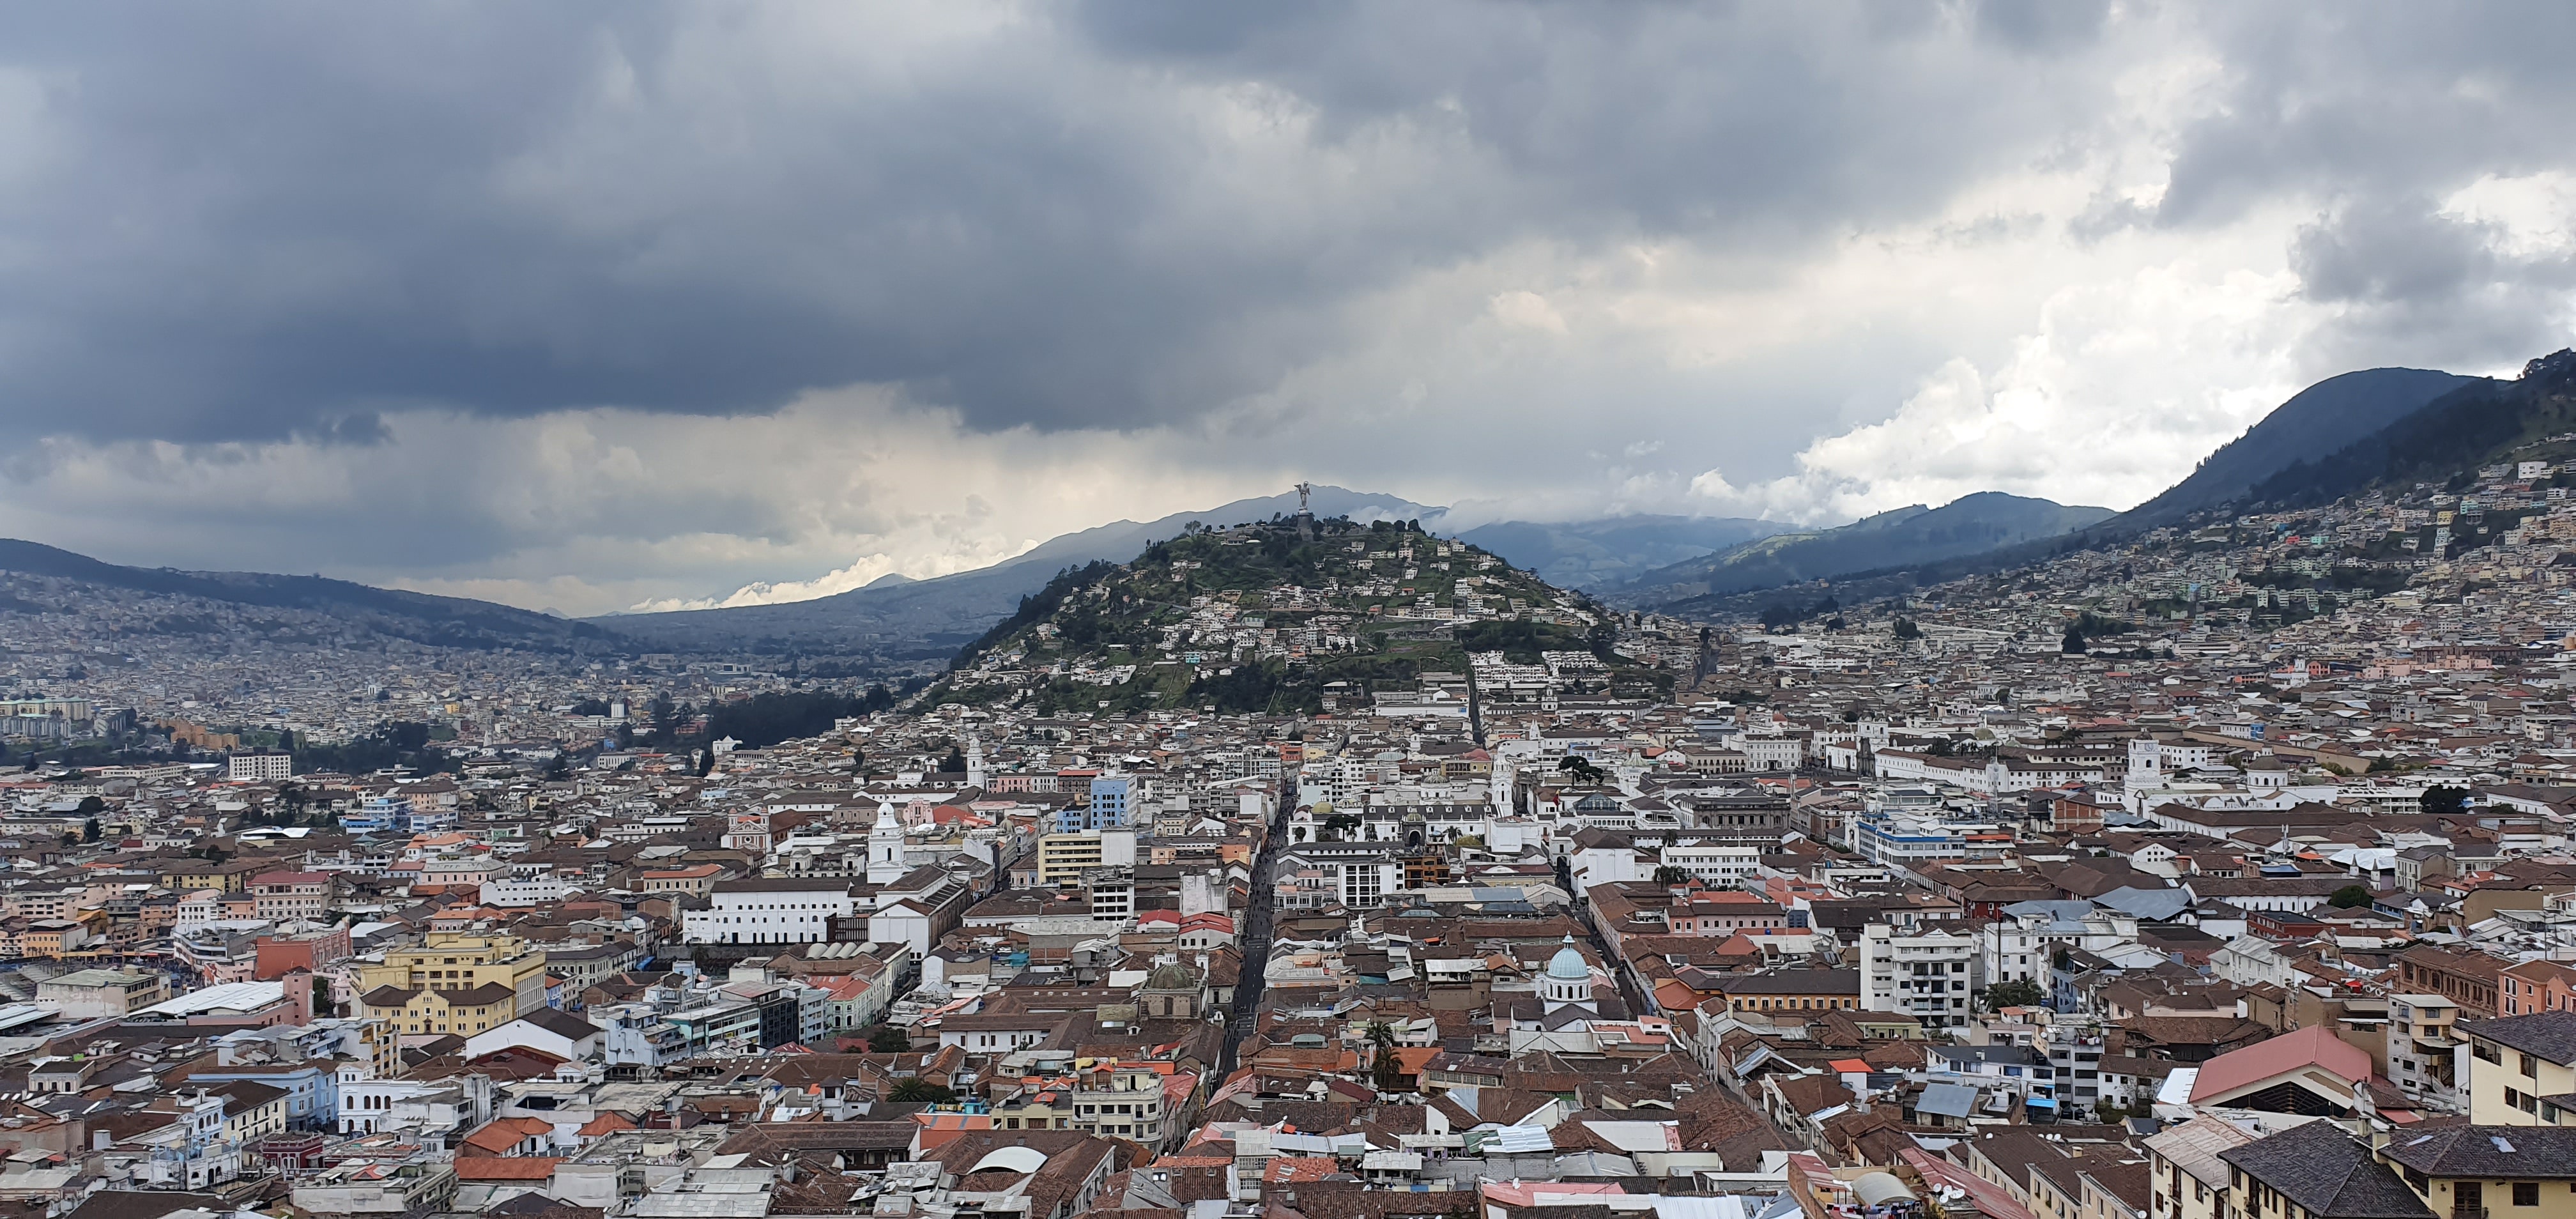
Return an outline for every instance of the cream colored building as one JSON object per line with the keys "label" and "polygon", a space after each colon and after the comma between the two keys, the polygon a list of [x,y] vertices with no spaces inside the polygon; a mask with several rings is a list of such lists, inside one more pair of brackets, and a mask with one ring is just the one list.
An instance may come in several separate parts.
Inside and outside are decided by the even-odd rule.
{"label": "cream colored building", "polygon": [[2477,1125],[2522,1126],[2576,1126],[2576,1113],[2563,1103],[2576,1089],[2576,1012],[2563,1010],[2455,1024],[2452,1035],[2466,1039],[2470,1051],[2463,1066],[2470,1121]]}

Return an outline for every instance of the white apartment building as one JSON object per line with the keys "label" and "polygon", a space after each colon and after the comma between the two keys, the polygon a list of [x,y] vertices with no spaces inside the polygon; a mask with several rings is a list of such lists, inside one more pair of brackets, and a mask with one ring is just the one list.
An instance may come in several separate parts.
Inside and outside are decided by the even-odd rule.
{"label": "white apartment building", "polygon": [[1669,845],[1662,850],[1660,865],[1679,868],[1705,884],[1737,888],[1758,870],[1760,849],[1752,845],[1722,844]]}
{"label": "white apartment building", "polygon": [[1319,908],[1338,904],[1351,909],[1372,909],[1384,904],[1388,895],[1403,889],[1403,867],[1381,844],[1309,843],[1291,848],[1281,860],[1271,898],[1278,909]]}
{"label": "white apartment building", "polygon": [[293,761],[291,753],[279,751],[234,752],[228,759],[228,779],[238,782],[281,782],[291,778]]}
{"label": "white apartment building", "polygon": [[2027,980],[2046,984],[2054,954],[2060,947],[2099,952],[2136,939],[2137,919],[2096,909],[2087,901],[2025,901],[2001,908],[2000,918],[1980,930],[1982,986],[1990,986],[2004,981]]}
{"label": "white apartment building", "polygon": [[1751,769],[1758,771],[1795,770],[1804,760],[1804,742],[1801,738],[1781,737],[1742,736],[1732,743],[1735,750],[1745,755]]}
{"label": "white apartment building", "polygon": [[2457,1113],[2466,1112],[2466,1097],[2459,1085],[2456,1050],[2465,1043],[2454,1027],[2462,1012],[2459,1004],[2443,996],[2427,994],[2397,994],[2389,997],[2388,1021],[2385,1027],[2387,1074],[2404,1094],[2431,1108]]}
{"label": "white apartment building", "polygon": [[1076,1073],[1075,1097],[1075,1129],[1134,1141],[1150,1148],[1160,1149],[1166,1142],[1163,1077],[1148,1068],[1115,1068]]}
{"label": "white apartment building", "polygon": [[683,940],[693,943],[818,943],[829,938],[831,917],[848,917],[857,911],[848,879],[750,878],[716,882],[709,896],[710,909],[683,912]]}
{"label": "white apartment building", "polygon": [[577,891],[561,877],[553,874],[526,877],[508,876],[485,880],[479,892],[479,901],[485,906],[513,908],[547,905],[561,901]]}
{"label": "white apartment building", "polygon": [[1930,1029],[1965,1024],[1972,1016],[1972,995],[1979,987],[1975,972],[1980,954],[1978,937],[1970,933],[1933,929],[1905,935],[1882,923],[1865,927],[1860,943],[1862,1005],[1865,1010],[1915,1015]]}

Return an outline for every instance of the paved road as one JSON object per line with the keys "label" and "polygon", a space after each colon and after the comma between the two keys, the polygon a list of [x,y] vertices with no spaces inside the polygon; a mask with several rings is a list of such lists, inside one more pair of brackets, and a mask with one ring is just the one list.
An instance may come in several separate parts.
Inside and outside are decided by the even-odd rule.
{"label": "paved road", "polygon": [[1255,862],[1242,943],[1242,968],[1235,991],[1233,1011],[1219,1058],[1220,1079],[1236,1070],[1238,1047],[1252,1030],[1261,999],[1274,911],[1273,892],[1281,845],[1286,837],[1288,817],[1296,802],[1298,789],[1298,768],[1284,769],[1280,802]]}

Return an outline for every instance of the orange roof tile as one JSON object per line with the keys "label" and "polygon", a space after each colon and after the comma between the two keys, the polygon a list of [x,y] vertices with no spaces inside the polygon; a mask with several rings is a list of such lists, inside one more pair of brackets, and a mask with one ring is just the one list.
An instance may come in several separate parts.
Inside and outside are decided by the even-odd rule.
{"label": "orange roof tile", "polygon": [[1264,1171],[1263,1180],[1266,1184],[1281,1184],[1321,1180],[1339,1170],[1338,1161],[1332,1157],[1304,1157],[1278,1156],[1271,1159]]}

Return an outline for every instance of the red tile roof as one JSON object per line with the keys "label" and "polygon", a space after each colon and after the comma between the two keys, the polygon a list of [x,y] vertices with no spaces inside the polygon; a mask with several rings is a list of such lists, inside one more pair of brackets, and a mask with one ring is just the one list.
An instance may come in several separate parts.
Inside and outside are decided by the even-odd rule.
{"label": "red tile roof", "polygon": [[2372,1076],[2372,1065],[2368,1052],[2335,1036],[2329,1028],[2320,1025],[2307,1027],[2223,1054],[2201,1064],[2189,1098],[2195,1103],[2308,1066],[2318,1066],[2349,1082],[2365,1082]]}
{"label": "red tile roof", "polygon": [[1340,1170],[1337,1159],[1330,1157],[1304,1157],[1278,1156],[1271,1159],[1264,1171],[1263,1180],[1266,1184],[1281,1184],[1321,1180]]}

